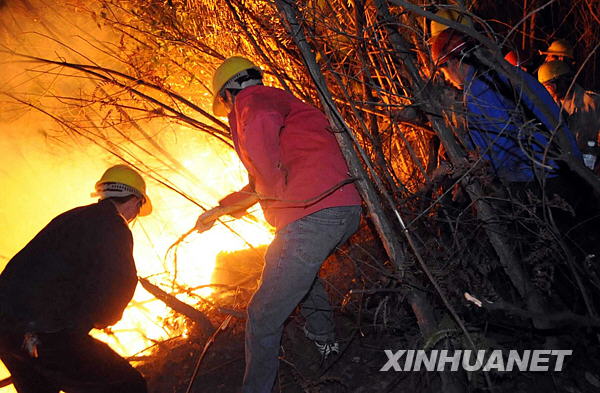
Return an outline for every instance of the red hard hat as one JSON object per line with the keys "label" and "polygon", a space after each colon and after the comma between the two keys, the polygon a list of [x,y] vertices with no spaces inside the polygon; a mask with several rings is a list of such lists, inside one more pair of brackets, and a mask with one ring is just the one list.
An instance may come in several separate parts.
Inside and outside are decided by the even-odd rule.
{"label": "red hard hat", "polygon": [[514,66],[520,66],[521,62],[521,60],[517,52],[513,50],[512,50],[508,52],[504,57],[505,60]]}
{"label": "red hard hat", "polygon": [[432,58],[435,64],[440,64],[446,61],[450,55],[459,51],[467,45],[467,40],[463,34],[453,29],[449,28],[444,30],[432,39],[431,50]]}
{"label": "red hard hat", "polygon": [[526,55],[521,51],[517,49],[511,49],[504,57],[504,59],[508,62],[514,66],[519,67],[521,67],[527,60]]}

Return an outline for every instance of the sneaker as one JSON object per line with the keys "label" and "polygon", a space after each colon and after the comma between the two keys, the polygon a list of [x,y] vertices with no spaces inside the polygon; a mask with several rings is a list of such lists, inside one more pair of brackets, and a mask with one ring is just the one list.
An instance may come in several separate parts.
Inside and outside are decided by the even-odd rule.
{"label": "sneaker", "polygon": [[316,347],[319,352],[323,358],[327,358],[329,356],[333,354],[339,354],[339,344],[338,342],[328,343],[321,343],[317,341],[314,341]]}

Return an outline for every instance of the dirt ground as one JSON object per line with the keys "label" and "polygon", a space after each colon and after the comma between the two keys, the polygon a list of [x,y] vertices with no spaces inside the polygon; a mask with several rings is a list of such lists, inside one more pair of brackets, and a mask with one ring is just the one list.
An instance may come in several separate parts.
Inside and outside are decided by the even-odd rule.
{"label": "dirt ground", "polygon": [[[353,328],[355,322],[341,314],[336,320],[341,344],[341,353],[337,356],[323,361],[312,343],[303,336],[301,316],[293,316],[287,323],[281,348],[280,371],[273,389],[274,393],[328,393],[417,392],[430,393],[444,391],[438,372],[383,372],[379,371],[387,359],[382,350],[391,348],[395,349],[422,348],[417,332],[399,331],[395,334],[384,333],[368,326],[358,330]],[[590,341],[589,345],[575,345],[572,358],[568,359],[562,372],[490,372],[489,376],[496,392],[526,393],[533,392],[564,392],[575,393],[600,392],[598,345]],[[226,330],[221,332],[207,351],[190,392],[240,392],[244,366],[243,321],[235,321]],[[147,378],[151,393],[165,392],[184,393],[188,386],[203,345],[192,336],[163,346],[150,361],[138,366]],[[482,373],[451,373],[464,388],[466,392],[488,392]],[[516,338],[504,335],[503,339],[516,342]],[[564,342],[570,341],[569,336],[564,335]]]}
{"label": "dirt ground", "polygon": [[[280,354],[280,371],[273,389],[274,393],[322,393],[451,392],[442,381],[450,379],[465,392],[499,392],[522,393],[539,392],[600,393],[600,352],[596,333],[590,330],[566,328],[549,332],[532,331],[526,322],[501,314],[479,314],[475,312],[469,327],[480,349],[543,349],[549,335],[563,348],[573,350],[573,355],[567,359],[562,372],[488,372],[491,390],[482,373],[449,372],[443,379],[438,372],[380,372],[387,359],[384,349],[464,349],[469,348],[451,323],[442,335],[424,341],[413,314],[406,303],[395,293],[374,294],[362,293],[360,297],[348,295],[357,284],[355,266],[343,257],[333,256],[324,265],[321,274],[327,284],[333,303],[336,307],[336,331],[341,347],[340,355],[323,360],[311,341],[305,337],[302,329],[303,321],[299,313],[294,313],[286,323]],[[233,317],[225,329],[219,331],[207,349],[189,392],[240,392],[244,369],[244,309],[254,290],[260,275],[263,250],[220,255],[214,281],[222,283],[222,288],[213,295],[213,302],[229,310],[237,310],[240,317]],[[208,337],[192,322],[188,322],[190,335],[160,343],[151,354],[136,365],[147,379],[151,393],[186,393]],[[228,315],[213,308],[205,310],[215,327],[220,325]]]}

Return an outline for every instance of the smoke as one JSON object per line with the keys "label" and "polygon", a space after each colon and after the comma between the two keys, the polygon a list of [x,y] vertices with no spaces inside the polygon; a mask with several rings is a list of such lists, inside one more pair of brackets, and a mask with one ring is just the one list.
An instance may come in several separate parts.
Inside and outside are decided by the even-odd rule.
{"label": "smoke", "polygon": [[[34,64],[18,61],[6,51],[15,51],[36,56],[56,54],[62,48],[53,40],[68,39],[66,35],[61,36],[56,26],[66,9],[56,4],[45,2],[14,1],[2,3],[0,10],[0,47],[4,49],[0,79],[0,104],[2,108],[0,112],[0,190],[0,227],[3,231],[0,241],[0,269],[9,257],[13,255],[54,216],[67,209],[89,201],[89,188],[93,178],[81,184],[88,174],[100,172],[105,165],[102,161],[107,157],[92,146],[84,146],[69,138],[60,138],[61,131],[49,117],[29,107],[20,104],[10,97],[14,97],[38,104],[44,104],[44,95],[49,92],[48,81],[37,74]],[[69,94],[79,87],[56,80],[51,89],[62,94]]]}
{"label": "smoke", "polygon": [[[119,70],[125,67],[104,49],[111,45],[115,48],[120,37],[101,25],[86,13],[57,1],[0,1],[0,5],[0,143],[0,268],[55,216],[74,207],[94,203],[90,195],[95,183],[107,167],[122,162],[114,153],[126,158],[143,169],[155,211],[151,216],[140,218],[132,226],[135,245],[135,256],[139,276],[172,274],[173,266],[164,259],[167,248],[193,225],[201,209],[180,195],[150,179],[150,174],[166,181],[206,207],[215,206],[220,198],[244,185],[247,179],[240,163],[233,151],[194,130],[178,126],[164,120],[152,119],[112,128],[82,128],[82,124],[92,123],[87,112],[77,111],[65,104],[72,97],[88,98],[100,89],[96,83],[63,68],[25,61],[14,53],[91,64],[98,64]],[[178,272],[182,283],[197,286],[210,282],[216,255],[221,251],[245,248],[247,244],[221,226],[217,226],[213,231],[193,236],[180,248]],[[157,317],[129,308],[123,317],[129,325],[117,325],[114,330],[142,330],[154,339],[164,338],[165,328],[153,329],[144,324]],[[267,243],[272,235],[263,227],[247,223],[239,229],[255,245]],[[128,345],[114,345],[115,349],[125,354],[132,354],[143,348],[146,342],[116,334],[118,341]],[[60,126],[51,116],[67,119],[85,119],[72,128]],[[149,295],[139,288],[135,296],[137,303],[147,302]],[[102,117],[92,119],[94,124],[102,124]]]}
{"label": "smoke", "polygon": [[[232,184],[222,188],[222,172],[232,165],[239,169],[232,152],[216,150],[209,140],[196,132],[158,120],[135,124],[137,129],[126,124],[109,134],[77,128],[65,129],[48,115],[71,119],[90,115],[81,113],[71,113],[73,109],[62,105],[66,97],[88,97],[107,87],[60,68],[23,60],[12,52],[51,59],[98,64],[123,71],[123,65],[102,48],[119,39],[113,32],[100,25],[86,13],[58,2],[39,0],[7,2],[0,11],[0,47],[3,51],[0,78],[0,130],[2,137],[0,141],[0,224],[6,231],[0,238],[0,254],[5,259],[15,253],[54,216],[73,207],[94,202],[89,195],[102,172],[110,165],[122,162],[112,153],[116,153],[166,179],[199,201],[204,201],[208,206],[243,181],[243,175],[228,179]],[[173,193],[150,181],[149,192],[155,199],[156,213],[147,221],[168,220],[165,210],[172,211],[179,207],[188,211],[185,231],[193,224],[193,216],[201,212],[199,208]],[[184,232],[181,223],[162,222],[163,226]],[[161,200],[168,200],[166,210],[161,209]],[[205,165],[209,160],[212,171],[207,171]],[[96,125],[103,119],[94,119]],[[172,233],[175,238],[181,233]]]}

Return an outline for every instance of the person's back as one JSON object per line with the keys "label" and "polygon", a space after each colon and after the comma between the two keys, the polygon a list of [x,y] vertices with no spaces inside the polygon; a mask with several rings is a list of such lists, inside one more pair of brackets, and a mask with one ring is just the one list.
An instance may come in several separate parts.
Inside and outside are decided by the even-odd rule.
{"label": "person's back", "polygon": [[132,256],[133,239],[127,224],[110,201],[102,201],[96,204],[75,208],[56,217],[43,229],[18,253],[11,259],[0,276],[0,305],[4,318],[11,322],[11,329],[21,329],[25,332],[54,332],[63,329],[74,329],[87,332],[95,325],[108,325],[118,320],[124,307],[132,296],[137,282],[136,271]]}
{"label": "person's back", "polygon": [[588,146],[588,141],[593,141],[597,143],[600,132],[600,96],[596,93],[591,91],[587,91],[573,80],[573,72],[571,68],[567,63],[560,61],[552,61],[543,64],[538,71],[538,79],[556,102],[562,109],[564,115],[566,113],[569,127],[575,134],[579,148],[583,150]]}
{"label": "person's back", "polygon": [[[261,201],[267,220],[278,229],[296,219],[327,207],[360,204],[360,197],[353,184],[347,184],[349,179],[348,168],[335,137],[324,114],[316,108],[299,100],[291,94],[280,89],[259,85],[246,88],[237,95],[234,108],[229,117],[235,146],[241,158],[256,182],[256,192],[268,198]],[[267,174],[263,168],[279,165]],[[277,148],[269,149],[272,143],[277,143]]]}
{"label": "person's back", "polygon": [[0,358],[11,374],[13,384],[19,393],[100,392],[147,393],[146,381],[130,364],[107,345],[87,334],[93,328],[105,328],[119,321],[126,306],[132,297],[137,283],[137,275],[133,257],[133,240],[128,224],[139,215],[147,215],[152,211],[144,180],[136,171],[126,165],[117,165],[108,169],[97,183],[95,195],[101,199],[98,203],[73,209],[56,217],[10,260],[0,276]]}
{"label": "person's back", "polygon": [[586,90],[576,83],[562,101],[562,106],[565,112],[569,114],[568,119],[569,126],[575,134],[580,148],[584,148],[589,140],[598,143],[598,139],[600,135],[600,94],[592,91]]}
{"label": "person's back", "polygon": [[[490,162],[500,178],[510,182],[521,182],[533,180],[535,171],[540,171],[554,177],[552,172],[558,169],[558,164],[548,157],[548,148],[554,132],[565,132],[571,143],[571,147],[579,154],[573,135],[567,127],[555,130],[559,117],[559,108],[542,85],[531,76],[516,67],[514,71],[520,77],[521,85],[511,83],[508,79],[493,72],[478,73],[465,83],[465,97],[467,108],[467,125],[472,141]],[[552,120],[545,116],[538,103],[545,106],[553,115]],[[534,93],[535,97],[530,97],[524,90],[525,85]],[[548,167],[553,168],[549,173]]]}

